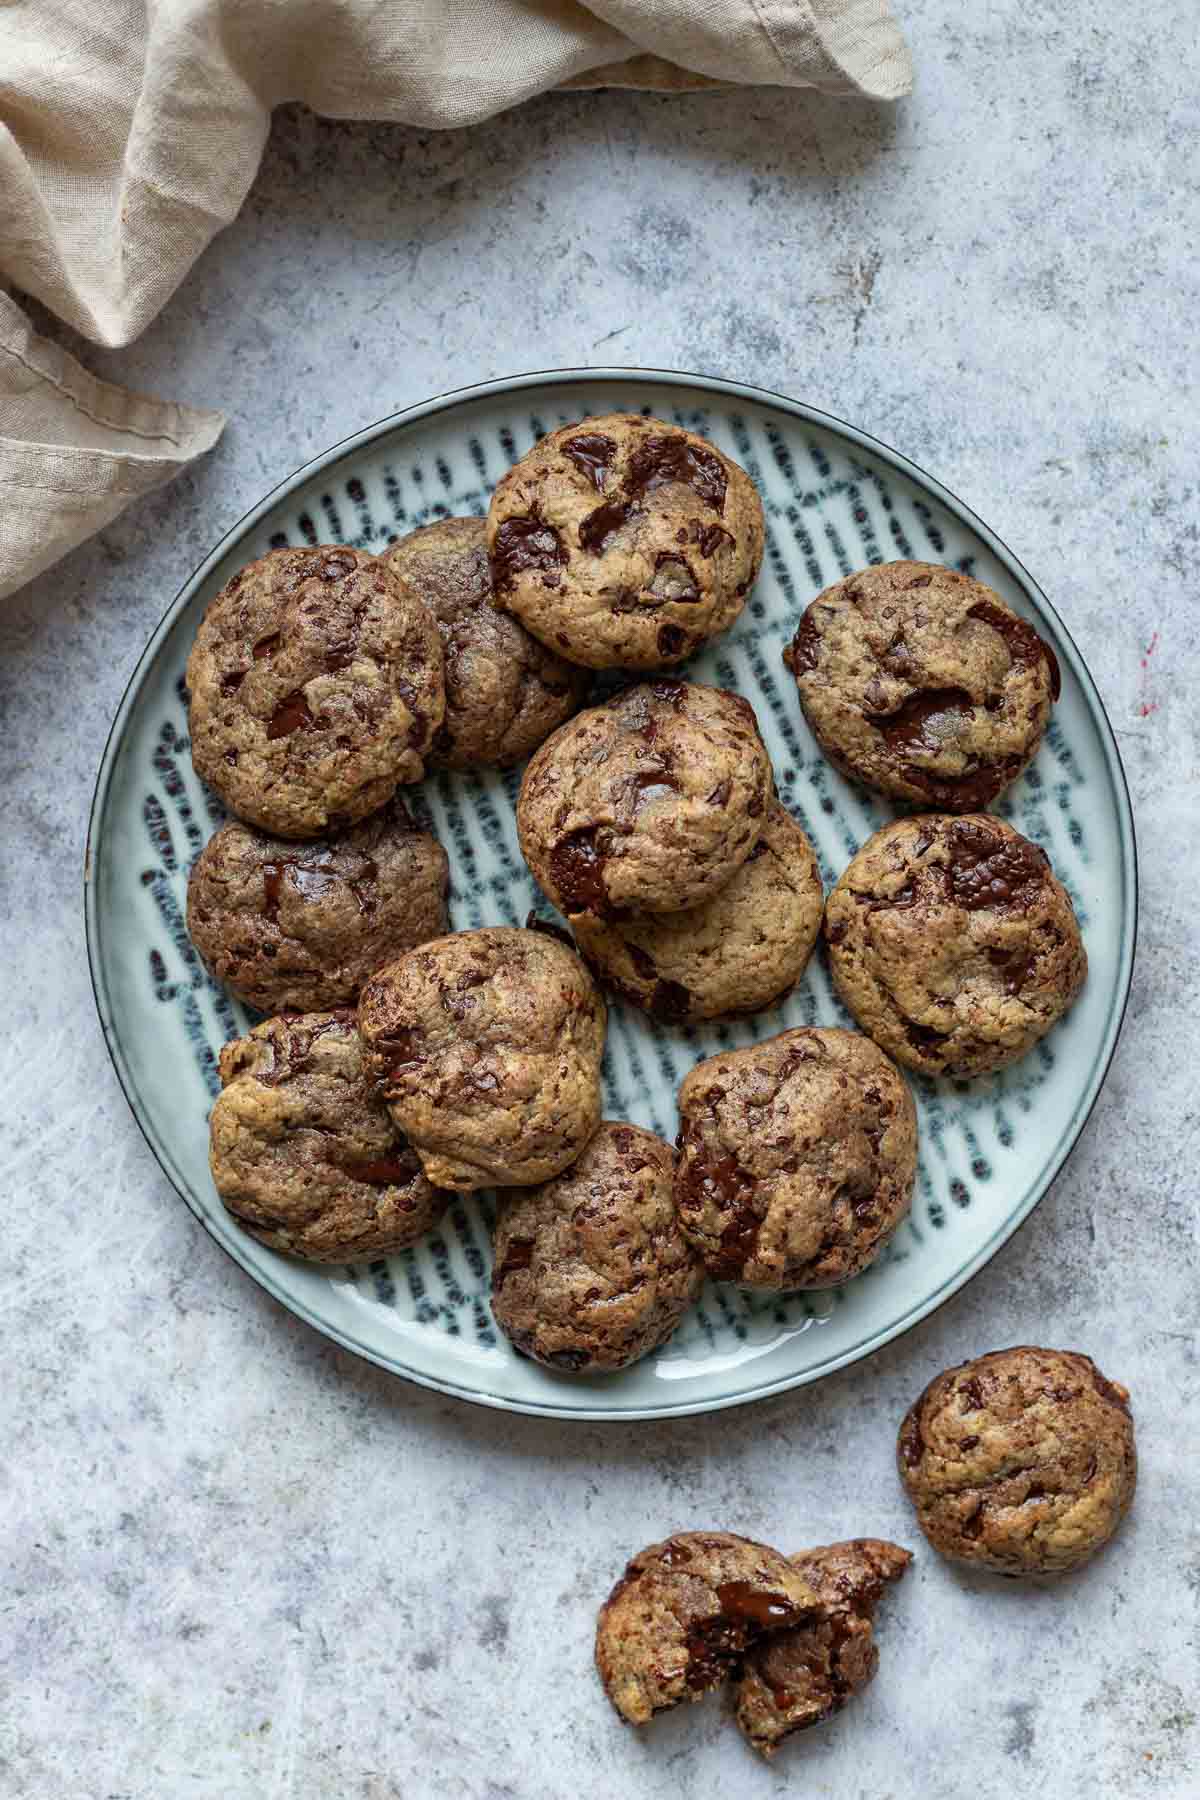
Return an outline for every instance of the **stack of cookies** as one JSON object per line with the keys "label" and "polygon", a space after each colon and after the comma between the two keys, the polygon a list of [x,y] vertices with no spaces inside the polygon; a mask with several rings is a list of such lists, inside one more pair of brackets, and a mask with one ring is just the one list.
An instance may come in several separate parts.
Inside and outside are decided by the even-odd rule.
{"label": "stack of cookies", "polygon": [[[899,1067],[968,1077],[1003,1066],[1033,1045],[1071,1003],[1087,968],[1074,914],[1042,851],[984,810],[1035,754],[1059,688],[1053,652],[983,584],[938,565],[893,562],[848,577],[812,601],[787,655],[806,717],[829,760],[858,782],[925,810],[884,827],[855,855],[826,902],[814,850],[779,795],[752,707],[738,694],[681,680],[675,667],[739,618],[763,561],[764,510],[747,473],[698,435],[651,418],[621,414],[575,423],[544,438],[497,486],[487,519],[440,520],[374,556],[341,546],[276,550],[234,577],[208,608],[188,668],[195,766],[235,816],[201,853],[190,882],[188,928],[215,978],[270,1019],[224,1050],[210,1137],[217,1190],[244,1227],[275,1248],[324,1261],[383,1256],[416,1242],[456,1191],[503,1188],[492,1276],[495,1318],[523,1353],[565,1371],[618,1369],[665,1341],[708,1277],[781,1292],[848,1281],[876,1257],[909,1208],[918,1154],[915,1106]],[[671,1028],[765,1011],[794,989],[823,924],[835,985],[861,1030],[795,1029],[699,1063],[682,1084],[676,1149],[630,1123],[600,1119],[606,991]],[[449,933],[447,857],[399,798],[431,768],[511,767],[527,758],[516,815],[527,864],[574,934],[544,923]],[[631,680],[601,704],[580,711],[596,669]]]}

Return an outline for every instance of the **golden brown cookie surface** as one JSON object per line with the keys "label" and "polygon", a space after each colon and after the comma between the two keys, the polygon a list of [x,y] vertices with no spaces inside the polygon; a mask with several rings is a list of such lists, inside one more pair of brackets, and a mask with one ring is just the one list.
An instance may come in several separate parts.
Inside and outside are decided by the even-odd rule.
{"label": "golden brown cookie surface", "polygon": [[793,673],[805,715],[824,752],[847,775],[885,793],[947,810],[974,812],[986,807],[1027,766],[1040,742],[1061,682],[1054,652],[1027,621],[1009,609],[989,587],[958,571],[930,563],[899,561],[867,568],[827,588],[807,609],[784,659]]}
{"label": "golden brown cookie surface", "polygon": [[434,521],[399,540],[379,559],[407,583],[437,621],[445,658],[446,711],[427,760],[429,767],[461,769],[483,766],[507,767],[521,761],[580,706],[589,683],[589,676],[532,637],[517,620],[494,605],[484,520],[465,517]]}
{"label": "golden brown cookie surface", "polygon": [[727,1531],[682,1532],[643,1550],[633,1558],[600,1611],[595,1648],[597,1668],[610,1701],[627,1723],[644,1724],[655,1714],[710,1691],[726,1678],[749,1646],[765,1634],[798,1624],[818,1610],[819,1598],[797,1567],[778,1551]]}
{"label": "golden brown cookie surface", "polygon": [[916,1118],[912,1097],[902,1076],[870,1040],[855,1031],[809,1028],[790,1030],[740,1050],[720,1053],[695,1065],[678,1094],[681,1126],[674,1192],[681,1225],[714,1277],[748,1286],[787,1291],[838,1284],[857,1274],[873,1260],[908,1211],[916,1168]]}
{"label": "golden brown cookie surface", "polygon": [[210,603],[186,665],[192,753],[196,770],[237,816],[281,837],[305,839],[346,827],[383,806],[400,784],[417,781],[444,710],[443,653],[435,622],[407,587],[375,558],[346,546],[274,550],[237,573]]}
{"label": "golden brown cookie surface", "polygon": [[698,1294],[704,1272],[678,1228],[672,1197],[672,1151],[658,1136],[627,1123],[603,1122],[576,1162],[547,1184],[514,1191],[503,1203],[495,1233],[492,1290],[492,1312],[505,1333],[526,1355],[552,1366],[576,1371],[624,1368],[666,1341]]}
{"label": "golden brown cookie surface", "polygon": [[800,979],[820,931],[824,895],[817,860],[802,828],[776,799],[767,804],[761,836],[742,866],[710,900],[688,910],[617,924],[582,915],[572,920],[580,949],[602,982],[623,998],[671,1025],[756,1013],[784,998]]}
{"label": "golden brown cookie surface", "polygon": [[570,720],[535,753],[524,774],[517,807],[518,836],[525,859],[548,897],[569,917],[585,914],[606,918],[677,912],[706,900],[732,878],[760,838],[771,785],[771,768],[749,703],[729,691],[665,678],[633,687]]}
{"label": "golden brown cookie surface", "polygon": [[760,567],[765,539],[761,500],[745,471],[702,438],[680,427],[637,415],[615,414],[581,421],[544,437],[497,485],[489,511],[488,538],[498,601],[549,647],[588,667],[648,670],[675,665],[736,619]]}
{"label": "golden brown cookie surface", "polygon": [[417,829],[400,800],[395,799],[385,809],[335,837],[302,843],[280,839],[234,820],[221,827],[199,856],[188,883],[188,932],[213,976],[247,1004],[263,1012],[310,1011],[353,1003],[370,973],[405,950],[447,931],[448,858],[431,834]]}
{"label": "golden brown cookie surface", "polygon": [[362,991],[358,1016],[369,1065],[394,1119],[411,1141],[431,1182],[461,1191],[494,1186],[524,1186],[551,1179],[579,1155],[600,1122],[600,1071],[607,1011],[581,959],[543,931],[493,927],[448,935],[415,949],[378,972]]}
{"label": "golden brown cookie surface", "polygon": [[930,1383],[905,1417],[898,1438],[898,1468],[923,1532],[936,1549],[952,1559],[1015,1575],[1068,1570],[1086,1561],[1112,1537],[1132,1502],[1137,1476],[1136,1446],[1127,1390],[1105,1378],[1090,1358],[1081,1353],[1020,1346],[989,1354],[944,1372]]}
{"label": "golden brown cookie surface", "polygon": [[827,899],[824,930],[832,973],[840,996],[864,1030],[890,1055],[915,1070],[969,1077],[999,1069],[1028,1051],[1064,1015],[1084,982],[1088,962],[1074,911],[1044,852],[999,818],[982,816],[917,815],[883,827],[855,855]]}
{"label": "golden brown cookie surface", "polygon": [[417,1158],[375,1094],[365,1069],[353,1011],[340,1010],[274,1018],[224,1047],[219,1064],[223,1086],[210,1118],[210,1164],[216,1189],[239,1223],[269,1247],[323,1263],[385,1256],[410,1246],[435,1224],[450,1199],[427,1182]]}

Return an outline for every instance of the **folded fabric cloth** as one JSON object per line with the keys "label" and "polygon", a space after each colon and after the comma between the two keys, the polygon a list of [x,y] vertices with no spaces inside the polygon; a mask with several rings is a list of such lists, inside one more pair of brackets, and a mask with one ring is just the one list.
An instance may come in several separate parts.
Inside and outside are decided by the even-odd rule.
{"label": "folded fabric cloth", "polygon": [[[736,84],[778,85],[893,100],[911,89],[910,56],[885,0],[515,0],[162,0],[12,1],[0,13],[0,274],[86,335],[110,347],[129,343],[159,311],[213,235],[236,216],[256,173],[275,104],[298,99],[325,116],[390,120],[439,129],[473,123],[549,88],[621,85],[676,91]],[[91,380],[73,360],[35,337],[8,300],[0,311],[0,488],[12,516],[0,526],[0,596],[28,579],[216,439],[220,417],[131,396]],[[61,521],[26,497],[58,492]]]}

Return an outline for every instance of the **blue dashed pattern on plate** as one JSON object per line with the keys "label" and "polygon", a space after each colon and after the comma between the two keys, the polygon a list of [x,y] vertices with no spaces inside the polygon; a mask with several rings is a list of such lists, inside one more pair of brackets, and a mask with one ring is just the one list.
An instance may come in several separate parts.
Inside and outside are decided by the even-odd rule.
{"label": "blue dashed pattern on plate", "polygon": [[[122,1083],[148,1140],[176,1187],[218,1240],[277,1297],[323,1331],[398,1372],[485,1403],[578,1416],[650,1416],[720,1407],[811,1379],[873,1350],[948,1295],[992,1255],[1038,1199],[1078,1134],[1112,1053],[1131,974],[1136,889],[1129,805],[1111,733],[1085,668],[1042,596],[997,540],[937,483],[849,427],[759,391],[687,377],[619,372],[521,378],[434,402],[361,433],[285,483],[228,535],[187,585],[147,647],[114,726],[94,800],[87,887],[89,943],[100,1011]],[[826,888],[893,808],[842,779],[816,750],[780,657],[802,609],[823,586],[865,564],[906,555],[943,561],[986,580],[1052,640],[1063,667],[1063,696],[1036,762],[996,809],[1047,850],[1080,915],[1092,969],[1084,995],[1065,1021],[1014,1069],[971,1083],[915,1078],[922,1153],[912,1215],[875,1267],[843,1289],[781,1299],[710,1285],[674,1339],[655,1357],[622,1374],[580,1381],[543,1370],[517,1357],[493,1326],[487,1300],[493,1200],[470,1196],[452,1206],[438,1231],[410,1253],[357,1270],[323,1271],[271,1254],[227,1219],[208,1178],[206,1126],[220,1045],[251,1022],[206,976],[182,926],[187,871],[221,814],[192,771],[181,677],[202,609],[236,569],[273,546],[343,540],[372,551],[432,518],[484,511],[495,480],[546,431],[589,413],[642,410],[700,431],[748,467],[765,499],[769,539],[763,574],[738,625],[685,670],[690,677],[734,687],[755,705],[782,795],[815,844]],[[674,1032],[614,1004],[604,1065],[605,1110],[674,1137],[676,1087],[696,1059],[804,1023],[846,1023],[819,953],[787,1003],[753,1020]],[[523,922],[531,907],[550,913],[519,856],[513,811],[520,773],[431,777],[415,798],[452,858],[454,927]]]}

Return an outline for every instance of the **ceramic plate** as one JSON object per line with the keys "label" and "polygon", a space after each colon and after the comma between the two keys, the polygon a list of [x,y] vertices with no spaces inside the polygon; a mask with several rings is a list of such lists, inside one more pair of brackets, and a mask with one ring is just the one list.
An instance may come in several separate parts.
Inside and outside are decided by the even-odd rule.
{"label": "ceramic plate", "polygon": [[[1085,665],[1045,597],[995,536],[935,480],[866,435],[798,403],[737,384],[670,373],[614,370],[523,376],[436,399],[368,428],[307,465],[266,498],[220,542],[170,607],[137,666],[106,746],[91,817],[86,895],[89,947],[98,1006],[116,1069],[138,1121],[166,1173],[209,1232],[276,1298],[329,1337],[403,1376],[484,1404],[574,1418],[657,1417],[730,1406],[813,1380],[872,1352],[935,1308],[985,1264],[1045,1193],[1082,1128],[1110,1061],[1130,983],[1136,912],[1135,852],[1128,797],[1112,733]],[[183,691],[184,662],[205,606],[237,568],[275,546],[342,540],[373,551],[435,516],[483,512],[495,480],[546,431],[588,413],[643,410],[703,433],[750,470],[766,502],[769,547],[761,578],[738,625],[686,669],[696,679],[736,688],[754,704],[784,797],[817,848],[827,889],[890,807],[842,780],[816,749],[779,656],[803,608],[821,588],[861,565],[904,556],[942,561],[979,576],[1052,641],[1063,670],[1063,694],[1036,762],[997,809],[1047,850],[1077,909],[1090,958],[1090,980],[1070,1016],[1018,1065],[971,1083],[914,1079],[922,1135],[920,1168],[911,1216],[875,1267],[843,1288],[781,1299],[713,1285],[662,1352],[617,1376],[560,1377],[516,1356],[495,1328],[488,1308],[490,1196],[463,1199],[418,1249],[369,1266],[327,1271],[274,1254],[237,1229],[218,1202],[207,1169],[207,1123],[220,1044],[253,1021],[209,981],[183,929],[187,870],[222,814],[191,769]],[[604,1070],[605,1113],[675,1136],[675,1090],[696,1059],[803,1024],[846,1024],[819,953],[787,1004],[730,1027],[669,1032],[621,1005],[612,1006]],[[549,915],[518,852],[514,818],[517,775],[438,775],[419,791],[429,818],[452,858],[454,927],[523,922],[532,906]]]}

